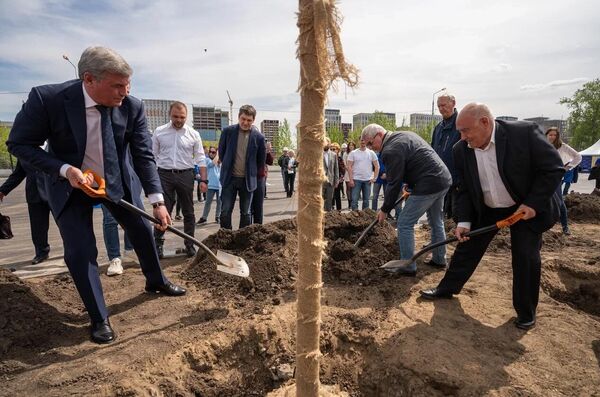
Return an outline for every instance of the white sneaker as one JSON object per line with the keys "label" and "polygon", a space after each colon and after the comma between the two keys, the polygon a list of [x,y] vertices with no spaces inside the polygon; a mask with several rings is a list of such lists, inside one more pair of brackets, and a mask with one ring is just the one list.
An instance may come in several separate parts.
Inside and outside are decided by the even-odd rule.
{"label": "white sneaker", "polygon": [[111,260],[106,274],[109,276],[119,275],[123,274],[123,270],[122,263],[120,258],[113,258],[115,259]]}
{"label": "white sneaker", "polygon": [[123,257],[130,261],[137,263],[139,263],[137,255],[134,250],[124,250],[123,253]]}

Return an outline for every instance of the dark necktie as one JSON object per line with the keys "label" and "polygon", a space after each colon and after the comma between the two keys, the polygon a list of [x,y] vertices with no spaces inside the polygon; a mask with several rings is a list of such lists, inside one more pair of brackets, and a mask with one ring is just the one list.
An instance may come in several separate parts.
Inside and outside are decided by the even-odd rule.
{"label": "dark necktie", "polygon": [[104,176],[106,184],[106,193],[108,198],[115,203],[119,201],[124,195],[118,158],[112,125],[110,115],[110,108],[102,105],[95,105],[101,115],[102,146],[103,151]]}

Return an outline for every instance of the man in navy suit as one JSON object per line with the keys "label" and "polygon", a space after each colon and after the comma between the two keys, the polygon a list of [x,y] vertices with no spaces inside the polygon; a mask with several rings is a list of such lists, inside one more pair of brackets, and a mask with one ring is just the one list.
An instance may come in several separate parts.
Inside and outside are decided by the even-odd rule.
{"label": "man in navy suit", "polygon": [[482,104],[470,103],[462,109],[456,120],[456,128],[460,131],[461,139],[453,148],[454,161],[459,177],[453,211],[458,223],[454,234],[461,243],[457,246],[445,275],[437,287],[420,291],[425,299],[449,298],[459,293],[476,268],[497,231],[486,233],[469,238],[464,236],[468,231],[490,225],[515,213],[524,213],[523,219],[510,227],[513,277],[512,295],[514,308],[517,314],[514,326],[527,330],[535,325],[541,274],[541,257],[542,233],[552,227],[558,219],[558,202],[554,194],[564,174],[564,167],[559,155],[536,124],[522,121],[510,122],[495,120],[489,108]]}
{"label": "man in navy suit", "polygon": [[[81,189],[81,185],[93,183],[92,176],[84,176],[83,170],[92,169],[105,178],[110,199],[102,202],[128,233],[146,279],[146,291],[175,295],[186,294],[184,289],[169,282],[163,274],[149,223],[138,215],[129,212],[115,203],[121,198],[143,208],[141,197],[142,187],[154,207],[153,215],[162,222],[161,230],[165,230],[171,219],[164,205],[162,190],[153,155],[142,102],[138,99],[128,95],[132,70],[125,60],[113,50],[103,47],[89,47],[83,52],[78,65],[80,79],[57,84],[34,87],[22,109],[17,115],[7,143],[9,151],[22,161],[45,174],[44,181],[49,204],[57,223],[63,240],[65,260],[80,295],[91,319],[91,339],[97,343],[111,343],[116,337],[110,324],[98,272],[96,241],[93,230],[93,207],[98,201],[87,196]],[[49,145],[47,152],[38,147],[47,140]]]}
{"label": "man in navy suit", "polygon": [[251,224],[250,208],[252,201],[252,196],[257,187],[257,175],[259,170],[265,166],[266,152],[264,137],[253,124],[256,114],[255,108],[250,105],[245,105],[240,108],[238,116],[238,124],[224,128],[221,135],[218,147],[219,158],[222,162],[220,180],[222,187],[222,211],[220,221],[221,228],[232,229],[232,213],[237,196],[240,196],[240,218],[239,229]]}
{"label": "man in navy suit", "polygon": [[50,211],[48,204],[42,197],[38,189],[38,182],[37,173],[33,171],[27,172],[21,161],[17,161],[15,169],[7,179],[0,187],[0,201],[19,185],[26,178],[26,200],[28,208],[32,240],[35,250],[35,256],[32,261],[32,264],[38,264],[48,259],[49,255],[50,247],[48,243],[48,234]]}

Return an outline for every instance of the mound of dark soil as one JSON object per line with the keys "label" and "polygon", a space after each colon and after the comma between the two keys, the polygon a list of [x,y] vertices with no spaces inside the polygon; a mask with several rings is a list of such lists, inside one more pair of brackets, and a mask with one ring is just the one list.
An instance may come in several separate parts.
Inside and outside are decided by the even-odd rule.
{"label": "mound of dark soil", "polygon": [[586,223],[592,223],[596,224],[600,223],[600,196],[578,193],[572,193],[565,196],[564,197],[565,204],[568,210],[568,216],[570,221]]}

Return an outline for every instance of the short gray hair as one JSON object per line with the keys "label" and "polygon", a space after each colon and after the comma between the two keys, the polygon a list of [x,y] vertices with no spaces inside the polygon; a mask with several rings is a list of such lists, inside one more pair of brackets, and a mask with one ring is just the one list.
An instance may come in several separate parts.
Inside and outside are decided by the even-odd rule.
{"label": "short gray hair", "polygon": [[104,78],[105,73],[112,73],[127,77],[131,76],[133,72],[132,69],[122,56],[115,51],[109,48],[100,46],[95,46],[86,48],[83,52],[78,63],[78,68],[79,78],[83,80],[84,75],[86,72],[90,73],[93,77],[99,80]]}
{"label": "short gray hair", "polygon": [[385,128],[378,124],[372,123],[374,124],[370,124],[363,128],[361,135],[361,140],[368,140],[373,138],[377,133],[381,132],[386,133],[386,129]]}
{"label": "short gray hair", "polygon": [[449,93],[445,92],[443,93],[437,97],[438,101],[440,99],[448,99],[452,101],[452,102],[456,102],[455,97],[455,96]]}

